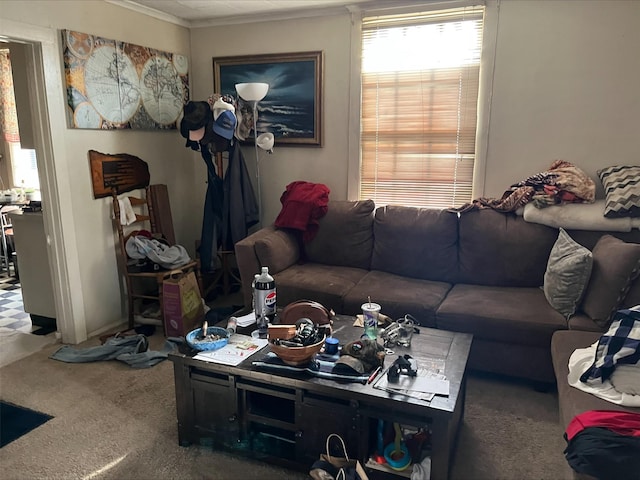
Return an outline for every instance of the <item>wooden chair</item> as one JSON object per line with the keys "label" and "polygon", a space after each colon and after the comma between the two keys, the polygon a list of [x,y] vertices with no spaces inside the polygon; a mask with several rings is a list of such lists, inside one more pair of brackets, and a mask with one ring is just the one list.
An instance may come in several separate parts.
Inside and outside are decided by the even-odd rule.
{"label": "wooden chair", "polygon": [[[157,301],[160,309],[160,320],[164,326],[162,311],[163,307],[162,288],[164,280],[177,272],[187,273],[194,272],[196,276],[200,290],[202,295],[202,281],[198,261],[192,261],[174,270],[161,269],[156,271],[140,271],[135,262],[128,257],[125,244],[134,231],[147,230],[154,235],[159,235],[165,238],[173,238],[173,226],[170,224],[170,232],[163,232],[157,225],[162,224],[167,228],[166,216],[162,222],[160,213],[155,208],[152,191],[156,187],[167,187],[150,185],[143,188],[144,194],[140,196],[127,196],[135,213],[135,221],[127,225],[121,224],[121,210],[116,187],[112,189],[113,219],[118,237],[118,259],[120,272],[124,277],[127,293],[129,328],[133,328],[136,314],[142,313],[140,307],[147,301]],[[165,203],[168,206],[168,199]]]}

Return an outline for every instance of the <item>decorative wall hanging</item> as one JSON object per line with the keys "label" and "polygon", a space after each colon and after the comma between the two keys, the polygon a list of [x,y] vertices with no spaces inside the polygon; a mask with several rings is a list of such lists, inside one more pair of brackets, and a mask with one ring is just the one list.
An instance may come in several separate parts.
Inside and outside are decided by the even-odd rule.
{"label": "decorative wall hanging", "polygon": [[69,125],[73,128],[92,129],[124,129],[167,130],[176,128],[176,123],[189,96],[188,73],[188,59],[185,55],[174,54],[70,30],[63,30],[63,54],[66,80],[67,102],[70,109]]}
{"label": "decorative wall hanging", "polygon": [[114,154],[106,154],[93,150],[89,150],[89,156],[92,181],[92,186],[95,199],[107,197],[112,195],[113,187],[119,194],[146,187],[149,185],[150,179],[148,164],[143,160],[136,156],[124,153]]}
{"label": "decorative wall hanging", "polygon": [[[236,95],[235,85],[242,83],[264,82],[269,85],[268,94],[259,102],[257,127],[258,135],[267,132],[274,133],[276,145],[322,145],[323,55],[322,51],[239,56],[213,58],[214,84],[214,91],[224,94]],[[242,119],[238,118],[252,130],[253,120],[252,116],[253,104],[239,98],[238,102],[242,113]],[[253,142],[254,131],[244,140]]]}

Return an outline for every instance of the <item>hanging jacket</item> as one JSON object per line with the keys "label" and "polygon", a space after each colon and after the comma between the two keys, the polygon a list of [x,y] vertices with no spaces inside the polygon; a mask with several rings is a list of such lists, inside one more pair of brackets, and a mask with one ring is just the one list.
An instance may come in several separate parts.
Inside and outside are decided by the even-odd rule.
{"label": "hanging jacket", "polygon": [[233,251],[235,243],[247,237],[249,228],[260,221],[258,203],[239,143],[235,142],[229,150],[229,163],[224,178],[224,200],[222,230],[222,249]]}
{"label": "hanging jacket", "polygon": [[207,178],[208,178],[203,217],[200,246],[199,245],[200,267],[201,271],[206,273],[215,271],[217,254],[222,242],[223,208],[224,200],[223,181],[218,175],[212,160],[212,155],[208,148],[202,148],[201,153],[202,157],[207,167]]}

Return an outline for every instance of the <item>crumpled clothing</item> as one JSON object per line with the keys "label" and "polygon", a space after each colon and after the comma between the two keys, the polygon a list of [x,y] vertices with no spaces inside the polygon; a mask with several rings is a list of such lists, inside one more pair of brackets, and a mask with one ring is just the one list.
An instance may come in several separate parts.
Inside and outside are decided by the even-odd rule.
{"label": "crumpled clothing", "polygon": [[159,351],[148,351],[148,340],[146,336],[140,334],[132,336],[110,338],[102,345],[80,349],[65,345],[52,354],[49,358],[68,363],[86,363],[98,361],[118,360],[128,364],[133,368],[139,369],[152,367],[168,358],[168,354],[184,342],[181,338],[170,337],[166,339],[163,349]]}
{"label": "crumpled clothing", "polygon": [[540,209],[548,206],[569,203],[593,203],[595,199],[595,182],[578,167],[564,160],[555,160],[548,170],[531,176],[513,185],[504,193],[500,199],[480,198],[457,208],[450,209],[450,211],[463,213],[475,209],[490,208],[502,212],[515,212],[530,202]]}
{"label": "crumpled clothing", "polygon": [[323,217],[328,211],[328,206],[330,190],[326,185],[313,183],[304,181],[296,181],[287,185],[285,191],[281,196],[280,200],[282,204],[282,208],[274,223],[277,228],[288,228],[302,231],[302,239],[304,243],[310,242],[316,235],[319,228],[319,219]]}
{"label": "crumpled clothing", "polygon": [[622,309],[617,311],[607,332],[600,337],[593,364],[580,377],[580,381],[591,384],[596,384],[608,379],[615,370],[618,365],[636,364],[640,359],[640,305],[627,309]]}
{"label": "crumpled clothing", "polygon": [[166,269],[176,269],[190,262],[191,258],[185,248],[180,245],[169,246],[157,240],[141,235],[132,235],[127,241],[125,246],[127,254],[130,258],[138,260],[146,258],[160,265]]}
{"label": "crumpled clothing", "polygon": [[588,347],[583,349],[576,349],[571,356],[569,360],[569,365],[568,383],[573,387],[591,394],[608,401],[612,403],[632,407],[640,407],[640,395],[629,394],[616,390],[609,379],[605,380],[600,385],[590,385],[585,383],[580,380],[582,373],[590,367],[596,354],[598,343],[597,341]]}

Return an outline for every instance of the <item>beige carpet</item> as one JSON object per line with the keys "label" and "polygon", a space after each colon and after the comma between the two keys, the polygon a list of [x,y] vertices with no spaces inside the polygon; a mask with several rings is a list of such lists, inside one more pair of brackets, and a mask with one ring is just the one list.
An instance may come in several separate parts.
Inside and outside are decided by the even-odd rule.
{"label": "beige carpet", "polygon": [[7,329],[0,334],[0,367],[4,366],[28,356],[48,345],[54,344],[58,341],[53,333],[46,335],[35,335],[30,333],[17,330],[11,330]]}
{"label": "beige carpet", "polygon": [[[51,345],[30,356],[0,369],[0,396],[3,400],[52,415],[53,419],[1,449],[0,462],[3,479],[259,479],[309,479],[306,473],[288,471],[259,462],[197,446],[185,448],[178,446],[172,364],[169,360],[149,369],[136,370],[116,361],[81,364],[67,364],[47,358],[60,346]],[[466,410],[451,477],[455,479],[570,479],[570,472],[562,453],[564,442],[558,422],[556,393],[539,393],[525,385],[473,374],[469,380]],[[156,333],[151,339],[152,349],[160,349],[165,339]],[[90,340],[79,347],[98,345],[98,340]]]}

